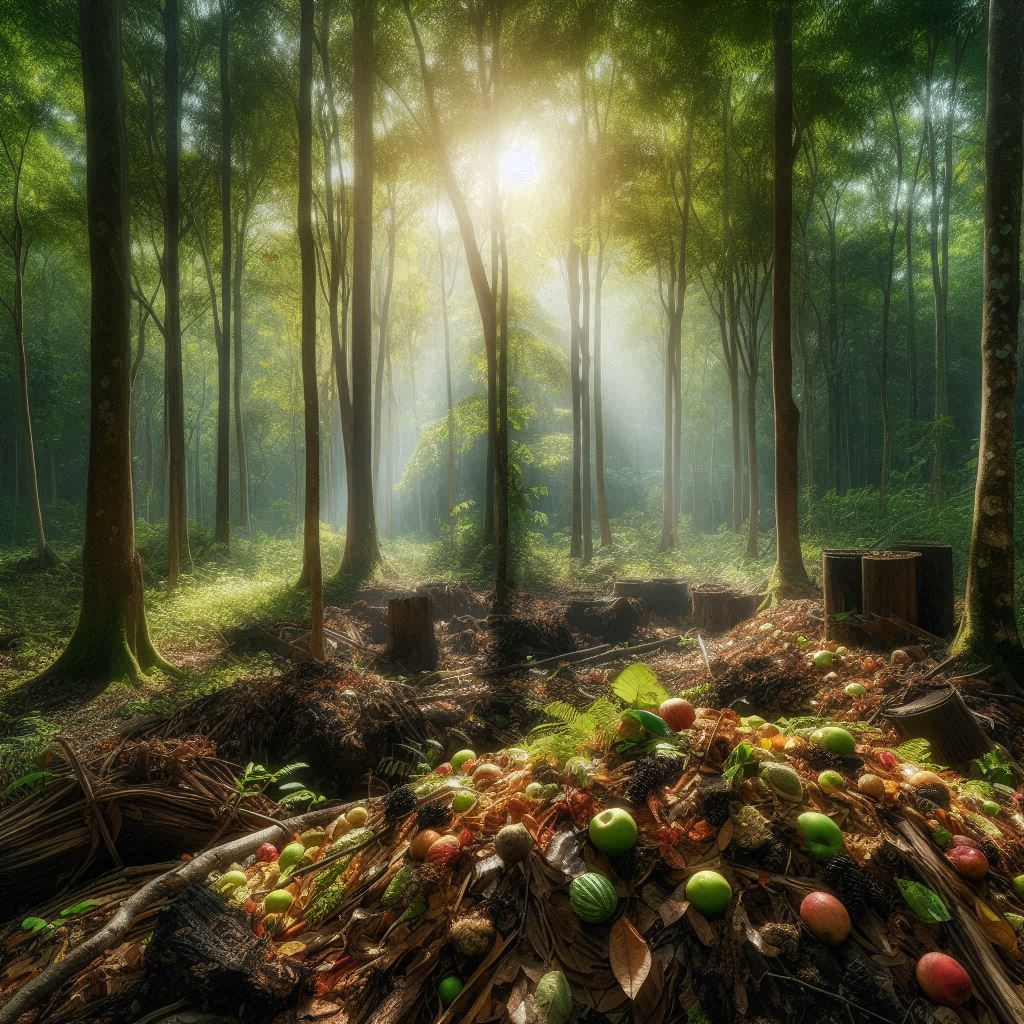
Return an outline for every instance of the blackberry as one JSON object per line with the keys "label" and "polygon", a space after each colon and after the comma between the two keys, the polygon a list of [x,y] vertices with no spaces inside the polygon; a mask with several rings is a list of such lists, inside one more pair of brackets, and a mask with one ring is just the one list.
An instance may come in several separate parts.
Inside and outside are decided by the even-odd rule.
{"label": "blackberry", "polygon": [[430,801],[422,806],[416,814],[416,826],[419,830],[435,828],[446,825],[452,820],[452,812],[450,808],[439,801]]}
{"label": "blackberry", "polygon": [[729,819],[730,811],[731,792],[724,788],[705,791],[702,795],[702,804],[704,816],[710,825],[714,827],[720,827]]}
{"label": "blackberry", "polygon": [[624,789],[624,796],[630,803],[640,804],[663,783],[663,770],[660,764],[653,758],[644,757],[636,762],[630,773]]}
{"label": "blackberry", "polygon": [[819,771],[828,770],[834,770],[842,773],[845,769],[844,762],[840,757],[821,747],[814,745],[798,747],[794,753],[810,767]]}
{"label": "blackberry", "polygon": [[918,787],[914,790],[916,801],[925,800],[944,809],[948,810],[950,806],[950,794],[948,789],[942,785],[927,785]]}
{"label": "blackberry", "polygon": [[898,891],[893,883],[883,881],[869,874],[867,878],[868,886],[868,902],[871,908],[882,920],[888,920],[892,915],[897,904]]}
{"label": "blackberry", "polygon": [[863,914],[867,910],[870,892],[869,877],[852,857],[840,852],[829,857],[824,866],[824,878],[828,885],[836,891],[851,917],[855,919]]}
{"label": "blackberry", "polygon": [[387,822],[393,824],[413,811],[417,806],[418,801],[412,790],[406,786],[398,786],[389,792],[384,801],[384,815]]}
{"label": "blackberry", "polygon": [[632,881],[642,872],[643,864],[635,848],[617,856],[609,856],[608,860],[613,871],[618,877],[625,881]]}
{"label": "blackberry", "polygon": [[978,847],[985,855],[991,867],[999,868],[1001,864],[1001,850],[991,839],[983,838],[978,841]]}
{"label": "blackberry", "polygon": [[514,895],[507,890],[496,888],[481,901],[481,909],[490,916],[499,932],[506,933],[515,928],[518,922],[520,907]]}

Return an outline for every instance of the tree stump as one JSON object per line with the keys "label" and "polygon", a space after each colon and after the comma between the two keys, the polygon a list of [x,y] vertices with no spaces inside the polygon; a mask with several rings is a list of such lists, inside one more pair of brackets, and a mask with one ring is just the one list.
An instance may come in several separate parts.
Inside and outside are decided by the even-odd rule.
{"label": "tree stump", "polygon": [[901,707],[888,709],[884,714],[903,739],[926,739],[930,745],[932,758],[939,763],[951,766],[959,766],[988,752],[994,745],[955,688],[937,690]]}
{"label": "tree stump", "polygon": [[430,597],[425,594],[412,593],[388,600],[389,656],[395,661],[413,671],[437,669],[438,664],[438,647],[432,619]]}
{"label": "tree stump", "polygon": [[951,636],[956,626],[955,613],[953,551],[950,545],[929,543],[902,543],[894,546],[897,551],[915,552],[920,555],[917,565],[919,627],[944,639]]}
{"label": "tree stump", "polygon": [[880,552],[865,552],[861,561],[862,590],[861,609],[864,614],[900,620],[914,625],[918,625],[917,565],[921,557],[915,552],[884,551]]}
{"label": "tree stump", "polygon": [[694,624],[699,628],[710,633],[721,633],[750,618],[755,613],[758,602],[756,595],[742,594],[720,585],[712,584],[698,584],[691,588]]}
{"label": "tree stump", "polygon": [[825,638],[846,641],[850,640],[851,630],[837,615],[857,614],[860,610],[862,602],[862,551],[850,550],[825,550],[822,554],[825,630]]}
{"label": "tree stump", "polygon": [[640,600],[650,612],[676,623],[688,617],[691,611],[691,594],[689,584],[684,580],[672,578],[658,578],[650,580],[630,579],[615,580],[613,592],[616,597],[634,598]]}

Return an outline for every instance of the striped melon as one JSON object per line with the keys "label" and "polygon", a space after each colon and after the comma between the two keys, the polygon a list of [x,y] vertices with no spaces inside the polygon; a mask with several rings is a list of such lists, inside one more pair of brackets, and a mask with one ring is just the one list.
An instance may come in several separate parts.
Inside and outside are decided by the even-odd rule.
{"label": "striped melon", "polygon": [[605,876],[595,872],[587,872],[574,879],[569,888],[570,899],[574,909],[581,920],[590,923],[601,923],[610,919],[617,909],[618,899],[612,884]]}

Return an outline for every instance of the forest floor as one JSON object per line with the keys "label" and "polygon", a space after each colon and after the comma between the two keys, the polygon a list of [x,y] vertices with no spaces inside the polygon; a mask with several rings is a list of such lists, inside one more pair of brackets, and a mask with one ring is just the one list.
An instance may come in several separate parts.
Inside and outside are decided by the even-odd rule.
{"label": "forest floor", "polygon": [[[207,530],[193,535],[193,563],[174,592],[168,592],[159,568],[165,561],[162,527],[140,524],[139,543],[146,569],[147,620],[159,651],[181,671],[174,676],[156,672],[143,686],[116,685],[98,694],[36,689],[27,684],[56,658],[75,626],[81,585],[74,546],[57,547],[63,565],[40,573],[25,550],[0,549],[0,789],[62,729],[84,740],[109,732],[131,718],[170,712],[196,696],[213,691],[244,677],[269,678],[281,669],[281,660],[270,653],[230,642],[231,635],[255,626],[308,619],[308,598],[295,586],[301,564],[301,543],[262,534],[235,540],[228,555],[214,545]],[[561,544],[533,534],[521,548],[517,575],[524,590],[548,598],[605,589],[615,577],[675,576],[721,580],[740,587],[758,587],[768,575],[770,561],[737,558],[738,540],[734,534],[692,534],[678,552],[659,554],[648,536],[622,527],[615,547],[597,551],[588,567],[569,560]],[[480,560],[470,544],[384,540],[384,564],[369,585],[397,590],[413,587],[428,580],[446,582],[467,581],[482,588],[492,569]],[[344,535],[323,528],[322,543],[328,605],[345,605],[352,595],[330,578],[343,550]],[[811,571],[820,562],[820,546],[805,546]]]}

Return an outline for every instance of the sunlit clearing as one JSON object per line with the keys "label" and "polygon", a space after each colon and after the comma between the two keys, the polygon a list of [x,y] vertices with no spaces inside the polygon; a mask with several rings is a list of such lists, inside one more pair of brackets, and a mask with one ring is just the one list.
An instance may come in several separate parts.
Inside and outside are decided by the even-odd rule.
{"label": "sunlit clearing", "polygon": [[505,155],[501,163],[501,175],[503,183],[514,185],[523,185],[532,183],[538,176],[538,166],[535,150],[531,145],[519,143],[512,147]]}

